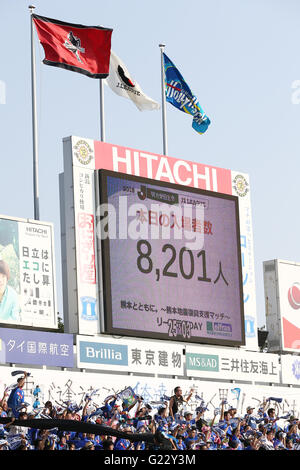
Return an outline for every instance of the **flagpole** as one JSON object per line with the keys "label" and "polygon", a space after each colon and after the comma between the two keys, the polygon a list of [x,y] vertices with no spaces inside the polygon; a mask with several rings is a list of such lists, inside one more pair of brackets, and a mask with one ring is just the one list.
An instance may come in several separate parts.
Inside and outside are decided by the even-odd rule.
{"label": "flagpole", "polygon": [[39,199],[38,176],[38,150],[37,127],[36,92],[36,69],[35,60],[34,37],[34,32],[32,15],[36,6],[29,5],[31,26],[31,79],[32,101],[32,126],[33,148],[33,176],[34,198],[34,219],[38,221],[40,217],[39,210]]}
{"label": "flagpole", "polygon": [[163,44],[159,44],[159,45],[161,52],[161,76],[162,98],[162,119],[163,141],[163,155],[167,155],[168,153],[167,131],[166,111],[166,107],[165,86],[165,79],[164,64],[164,60],[163,56],[165,45]]}
{"label": "flagpole", "polygon": [[101,79],[99,80],[100,84],[100,140],[103,142],[105,142],[105,127],[104,108],[104,92],[103,79]]}
{"label": "flagpole", "polygon": [[[100,141],[105,143],[105,133],[104,112],[104,88],[103,79],[99,79],[100,104]],[[94,179],[95,185],[97,189],[95,198],[96,206],[96,214],[101,213],[97,211],[100,209],[99,179],[99,172],[95,170],[94,175]],[[103,302],[104,301],[100,300],[98,309],[100,322],[99,327],[100,325],[100,332],[104,330],[104,309]],[[97,243],[97,268],[100,274],[101,270],[100,266],[102,262],[102,252],[100,248],[100,244]],[[103,280],[99,277],[100,285]],[[100,295],[100,299],[103,297]]]}

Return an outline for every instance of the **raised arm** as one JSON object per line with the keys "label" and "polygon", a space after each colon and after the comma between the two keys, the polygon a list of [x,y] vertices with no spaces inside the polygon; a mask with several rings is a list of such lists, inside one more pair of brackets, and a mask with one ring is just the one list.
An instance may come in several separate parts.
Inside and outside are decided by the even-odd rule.
{"label": "raised arm", "polygon": [[220,421],[223,421],[224,419],[224,409],[225,403],[223,399],[222,401],[221,410],[220,417]]}
{"label": "raised arm", "polygon": [[20,387],[20,388],[24,386],[27,376],[28,375],[26,371],[24,373],[24,377],[22,377],[18,383],[18,387]]}
{"label": "raised arm", "polygon": [[135,416],[136,418],[138,413],[140,410],[142,401],[139,397],[137,407],[135,411]]}
{"label": "raised arm", "polygon": [[169,402],[169,414],[174,420],[173,410],[172,408],[174,403],[174,399],[172,396]]}
{"label": "raised arm", "polygon": [[82,413],[82,420],[86,415],[87,417],[88,412],[87,414],[87,410],[89,403],[91,400],[90,398],[86,398],[84,407]]}
{"label": "raised arm", "polygon": [[218,413],[214,410],[214,416],[211,422],[210,426],[212,427],[214,424],[216,417]]}
{"label": "raised arm", "polygon": [[169,415],[169,410],[168,403],[166,402],[164,402],[165,407],[163,413],[162,411],[161,415],[163,418],[167,418]]}
{"label": "raised arm", "polygon": [[191,389],[189,394],[188,397],[184,400],[187,404],[188,402],[191,398],[193,394],[194,390],[195,389]]}

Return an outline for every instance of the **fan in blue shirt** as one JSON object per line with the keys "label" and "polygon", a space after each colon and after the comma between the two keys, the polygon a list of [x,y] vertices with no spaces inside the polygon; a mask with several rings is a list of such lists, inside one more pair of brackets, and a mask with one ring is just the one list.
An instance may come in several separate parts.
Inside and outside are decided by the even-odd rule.
{"label": "fan in blue shirt", "polygon": [[12,390],[10,394],[7,402],[8,406],[12,411],[13,414],[15,418],[18,418],[23,403],[25,407],[24,398],[24,394],[23,387],[25,383],[27,375],[28,375],[27,372],[24,372],[24,377],[18,378],[17,381],[18,385]]}

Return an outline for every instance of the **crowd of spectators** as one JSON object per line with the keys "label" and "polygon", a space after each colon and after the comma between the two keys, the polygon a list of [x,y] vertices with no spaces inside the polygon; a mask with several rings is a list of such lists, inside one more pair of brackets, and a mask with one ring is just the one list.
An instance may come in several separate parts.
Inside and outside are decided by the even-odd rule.
{"label": "crowd of spectators", "polygon": [[[189,407],[189,402],[195,391],[191,390],[185,398],[181,387],[175,387],[173,397],[163,397],[160,403],[145,403],[142,397],[136,397],[136,402],[127,407],[117,395],[109,395],[100,406],[94,404],[91,395],[86,395],[81,406],[75,403],[68,402],[56,407],[51,401],[47,401],[39,409],[31,410],[28,404],[24,402],[24,394],[23,387],[27,376],[26,371],[13,389],[5,392],[0,404],[0,450],[129,450],[152,450],[165,449],[181,451],[196,450],[298,450],[300,442],[300,421],[291,413],[281,417],[268,399],[256,408],[248,406],[244,414],[238,416],[237,409],[223,400],[218,409],[214,408],[212,418],[207,419],[206,415],[209,410],[202,400],[193,412]],[[64,419],[66,423],[72,420],[79,423],[102,424],[103,434],[64,429]],[[36,419],[37,426],[41,418],[61,423],[51,429],[42,429],[26,426],[26,420]],[[131,438],[139,434],[140,440]],[[119,438],[114,431],[119,431]]]}

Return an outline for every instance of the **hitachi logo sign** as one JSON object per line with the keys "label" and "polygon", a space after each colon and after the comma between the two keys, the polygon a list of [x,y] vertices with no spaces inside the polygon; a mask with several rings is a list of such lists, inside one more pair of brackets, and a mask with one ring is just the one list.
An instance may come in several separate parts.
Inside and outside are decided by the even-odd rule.
{"label": "hitachi logo sign", "polygon": [[39,228],[33,227],[26,227],[26,231],[31,233],[35,233],[43,235],[47,235],[47,233],[48,233],[46,229]]}
{"label": "hitachi logo sign", "polygon": [[175,160],[177,159],[126,149],[120,151],[119,147],[112,146],[113,171],[120,172],[125,172],[132,175],[141,176],[157,180],[167,181],[171,183],[189,186],[219,192],[218,186],[217,169],[207,166],[201,165],[183,160]]}

